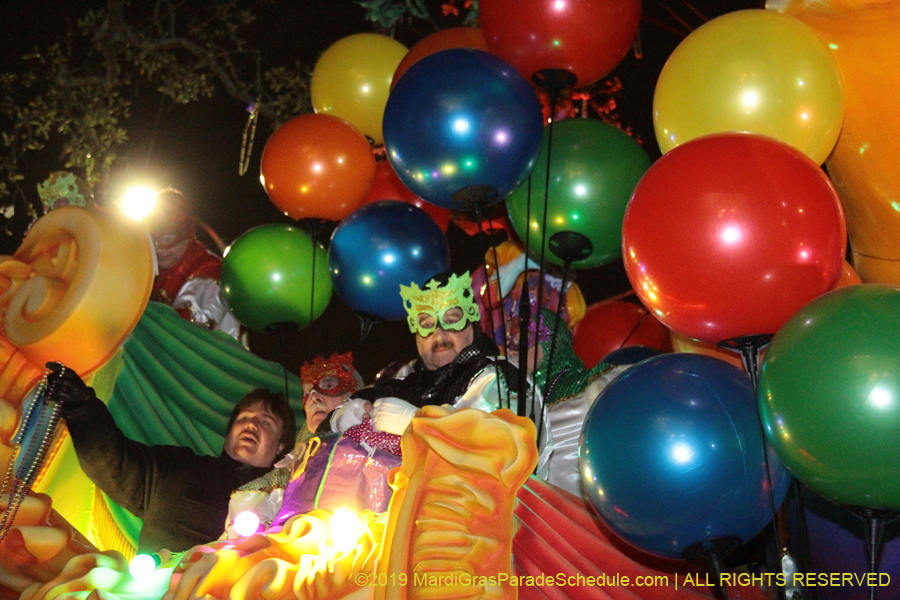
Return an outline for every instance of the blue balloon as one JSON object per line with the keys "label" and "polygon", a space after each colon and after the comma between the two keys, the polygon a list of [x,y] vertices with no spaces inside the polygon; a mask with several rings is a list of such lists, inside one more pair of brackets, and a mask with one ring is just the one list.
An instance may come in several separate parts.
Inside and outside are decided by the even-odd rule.
{"label": "blue balloon", "polygon": [[404,202],[389,200],[367,204],[353,212],[338,225],[333,234],[328,254],[328,265],[334,290],[353,310],[385,320],[395,320],[407,316],[400,293],[400,285],[423,284],[434,275],[449,270],[450,266],[448,243],[441,229],[429,215],[421,209]]}
{"label": "blue balloon", "polygon": [[[580,438],[579,459],[584,491],[602,520],[626,542],[648,553],[669,558],[688,558],[682,554],[690,546],[718,538],[732,538],[741,543],[753,538],[772,520],[762,436],[756,410],[755,394],[746,373],[725,361],[699,354],[677,353],[652,357],[633,366],[608,385],[588,412]],[[776,509],[783,502],[791,479],[770,449],[769,460]]]}
{"label": "blue balloon", "polygon": [[387,156],[398,176],[409,189],[428,202],[449,209],[464,208],[453,202],[454,193],[471,186],[488,186],[498,193],[492,200],[498,202],[507,196],[528,176],[536,161],[541,145],[543,123],[542,108],[532,87],[513,66],[488,52],[470,49],[449,49],[427,56],[410,67],[389,95],[383,118],[383,133]]}

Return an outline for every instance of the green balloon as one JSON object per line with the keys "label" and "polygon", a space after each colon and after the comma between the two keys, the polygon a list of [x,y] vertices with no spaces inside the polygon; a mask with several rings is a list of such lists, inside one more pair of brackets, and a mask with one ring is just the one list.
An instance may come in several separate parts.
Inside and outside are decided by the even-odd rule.
{"label": "green balloon", "polygon": [[[589,257],[572,262],[573,268],[591,268],[610,263],[621,256],[621,233],[626,207],[636,185],[651,164],[647,155],[635,140],[614,126],[592,119],[567,119],[553,125],[549,185],[546,189],[548,151],[550,128],[544,128],[541,152],[531,173],[530,182],[530,219],[528,219],[529,185],[527,181],[516,189],[506,200],[511,221],[519,237],[523,240],[530,220],[529,247],[536,255],[555,233],[569,231],[585,235],[594,248]],[[564,261],[545,248],[544,255],[547,260],[562,265]],[[547,208],[546,233],[542,228],[545,204]]]}
{"label": "green balloon", "polygon": [[293,226],[271,224],[251,229],[240,236],[226,251],[220,274],[220,281],[226,303],[237,319],[252,330],[268,332],[285,324],[293,324],[303,328],[322,315],[330,300],[333,290],[328,271],[327,254],[319,243],[314,247],[312,236],[303,229]]}
{"label": "green balloon", "polygon": [[817,493],[840,504],[871,508],[900,510],[900,478],[896,475],[900,460],[900,287],[883,284],[861,284],[832,291],[810,302],[787,321],[777,333],[766,352],[760,376],[758,391],[759,410],[767,437],[781,460],[793,475]]}

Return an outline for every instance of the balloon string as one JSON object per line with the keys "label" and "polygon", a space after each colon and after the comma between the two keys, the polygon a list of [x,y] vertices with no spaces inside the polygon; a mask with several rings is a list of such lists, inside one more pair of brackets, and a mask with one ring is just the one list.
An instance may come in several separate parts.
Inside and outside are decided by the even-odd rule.
{"label": "balloon string", "polygon": [[[488,275],[488,260],[483,237],[485,234],[483,227],[480,204],[475,201],[473,209],[473,216],[476,220],[478,232],[479,253],[482,258],[482,265],[484,269],[485,277],[485,283],[488,301],[488,318],[492,339],[496,339],[496,330],[493,312],[491,305],[490,282]],[[494,250],[495,269],[497,260],[496,250]],[[493,239],[491,237],[491,247],[494,248]]]}
{"label": "balloon string", "polygon": [[[809,537],[805,511],[805,503],[802,496],[802,491],[799,480],[793,477],[792,486],[798,513],[798,525],[800,536],[800,550],[802,553],[800,566],[805,568],[811,564],[811,549],[809,545]],[[807,590],[809,593],[809,600],[816,600],[815,590],[811,588]]]}
{"label": "balloon string", "polygon": [[[503,302],[504,296],[499,275],[499,268],[500,268],[496,245],[493,243],[495,231],[493,225],[493,221],[489,219],[490,238],[492,242],[490,247],[493,258],[495,272],[497,275],[497,296],[500,308],[500,325],[503,347],[508,358],[509,350],[507,340],[507,334],[506,317]],[[496,341],[496,333],[494,329],[492,297],[490,289],[490,279],[487,273],[487,257],[485,253],[485,276],[487,281],[488,307],[488,311],[490,315],[492,334]],[[511,409],[511,387],[508,382],[505,392],[506,408]],[[501,409],[503,406],[503,398],[501,395]],[[527,255],[525,255],[526,261],[527,264]]]}
{"label": "balloon string", "polygon": [[[530,226],[526,225],[524,239],[525,267],[519,303],[519,361],[519,379],[517,409],[517,416],[526,417],[525,404],[528,393],[528,372],[527,363],[528,341],[528,330],[530,318],[529,281],[527,274],[527,262],[530,240]],[[526,207],[526,224],[530,224],[532,185],[532,177],[530,173],[527,182]]]}
{"label": "balloon string", "polygon": [[[562,282],[562,286],[560,290],[560,299],[557,306],[553,331],[551,337],[551,343],[547,361],[546,373],[547,377],[545,383],[543,393],[544,402],[547,402],[552,383],[551,378],[555,344],[558,334],[560,322],[562,321],[562,312],[565,302],[567,292],[566,287],[571,261],[566,259],[563,273]],[[538,321],[538,329],[540,322]]]}
{"label": "balloon string", "polygon": [[288,373],[286,365],[288,356],[287,357],[286,327],[279,327],[279,336],[281,345],[283,374],[284,380],[285,399],[288,403],[290,402]]}
{"label": "balloon string", "polygon": [[[771,466],[769,458],[769,445],[765,435],[765,429],[761,417],[757,410],[757,422],[762,443],[768,502],[775,534],[774,539],[776,546],[776,557],[781,557],[782,547],[786,552],[788,544],[782,528],[782,520],[779,516],[779,512],[776,508],[775,503]],[[738,340],[744,342],[741,351],[742,358],[751,380],[751,385],[756,394],[758,386],[758,379],[749,371],[751,363],[757,365],[762,350],[768,343],[768,338],[764,336],[759,336],[755,338],[751,337]],[[755,360],[751,360],[750,353],[755,353]],[[734,350],[733,346],[725,345],[724,347]]]}
{"label": "balloon string", "polygon": [[[544,201],[543,206],[541,232],[541,245],[536,293],[536,331],[535,338],[533,376],[537,373],[539,367],[537,358],[539,347],[539,336],[545,268],[545,255],[547,243],[547,225],[553,137],[556,111],[560,89],[560,83],[565,80],[560,77],[547,78],[550,83],[548,91],[550,109],[547,142],[547,158],[545,171]],[[532,389],[531,419],[538,424],[538,414],[544,415],[542,411],[538,411],[536,404],[536,390]],[[527,352],[529,352],[527,327],[521,331],[523,339],[519,347],[524,349],[525,355],[525,369],[528,370]],[[548,353],[548,360],[552,360],[552,350],[555,345],[558,329],[555,325],[550,342],[551,349]],[[543,434],[543,422],[537,428],[537,447],[541,446]],[[521,302],[527,302],[530,315],[530,297],[523,295]],[[568,261],[563,280],[563,286],[568,273]],[[525,282],[528,281],[526,260]],[[564,295],[560,293],[560,304],[564,299]],[[549,379],[549,363],[548,361],[547,374]],[[561,75],[562,71],[555,74]]]}
{"label": "balloon string", "polygon": [[[482,264],[484,269],[488,301],[488,311],[490,328],[492,339],[496,339],[496,331],[491,303],[490,281],[488,276],[487,263],[487,253],[484,246],[484,234],[480,202],[475,202],[473,210],[478,229],[479,251],[482,258]],[[502,385],[498,390],[500,408],[504,408]],[[491,237],[491,246],[494,250],[495,266],[497,260],[495,247],[493,243],[493,237]],[[494,364],[498,381],[501,375],[496,362]],[[509,391],[507,385],[506,402],[507,406],[510,406]]]}
{"label": "balloon string", "polygon": [[284,383],[285,401],[290,403],[289,386],[289,380],[287,368],[285,364],[282,364],[283,369]]}
{"label": "balloon string", "polygon": [[649,312],[645,312],[645,313],[624,339],[620,345],[618,349],[625,347],[629,339],[634,335],[644,322],[650,315]]}
{"label": "balloon string", "polygon": [[[545,170],[544,200],[542,214],[541,237],[541,249],[539,255],[539,261],[538,278],[536,292],[536,332],[540,330],[540,311],[542,302],[545,268],[545,257],[547,242],[547,226],[552,150],[552,146],[555,120],[554,115],[556,109],[557,91],[556,86],[552,86],[550,93],[551,102],[547,141],[547,160]],[[534,350],[534,361],[533,374],[536,374],[539,367],[537,357],[539,346],[536,333]],[[534,401],[532,401],[532,419],[535,419],[535,410]],[[555,333],[551,338],[551,349],[555,344]],[[530,350],[526,342],[524,346],[526,353]]]}
{"label": "balloon string", "polygon": [[320,226],[318,222],[312,221],[309,225],[312,241],[311,281],[310,290],[309,317],[309,328],[307,334],[307,356],[311,359],[313,356],[313,317],[315,302],[315,289],[316,261],[318,237]]}
{"label": "balloon string", "polygon": [[258,121],[259,109],[259,103],[254,101],[248,109],[250,113],[243,132],[239,164],[239,176],[245,175],[249,168],[253,145]]}

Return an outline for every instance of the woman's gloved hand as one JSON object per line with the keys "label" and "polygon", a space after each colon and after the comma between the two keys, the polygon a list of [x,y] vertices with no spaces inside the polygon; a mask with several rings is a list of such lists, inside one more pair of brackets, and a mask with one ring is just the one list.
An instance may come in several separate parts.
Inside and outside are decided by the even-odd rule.
{"label": "woman's gloved hand", "polygon": [[84,405],[91,399],[96,397],[93,388],[87,386],[74,370],[68,368],[58,362],[49,362],[45,365],[50,372],[47,376],[48,389],[53,394],[53,398],[57,399],[68,409],[77,409]]}
{"label": "woman's gloved hand", "polygon": [[395,397],[385,397],[375,401],[372,413],[372,424],[375,430],[398,435],[402,435],[419,409],[406,401]]}
{"label": "woman's gloved hand", "polygon": [[332,412],[331,423],[331,430],[342,433],[354,426],[361,424],[364,418],[371,410],[371,403],[362,399],[350,399],[337,408]]}

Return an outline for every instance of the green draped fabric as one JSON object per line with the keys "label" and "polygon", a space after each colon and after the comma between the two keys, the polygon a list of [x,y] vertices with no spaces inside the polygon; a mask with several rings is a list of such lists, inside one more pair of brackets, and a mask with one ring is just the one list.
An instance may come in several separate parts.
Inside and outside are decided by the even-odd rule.
{"label": "green draped fabric", "polygon": [[[302,399],[302,388],[298,375],[286,373],[282,365],[264,360],[251,353],[227,334],[209,330],[183,320],[171,307],[151,301],[123,348],[123,363],[108,405],[119,427],[127,437],[150,445],[165,444],[189,447],[199,454],[218,455],[222,450],[226,426],[233,407],[251,389],[262,387],[283,393],[287,382],[291,405],[297,417],[298,429],[305,421]],[[106,498],[109,510],[125,536],[136,543],[141,524],[140,520]]]}

